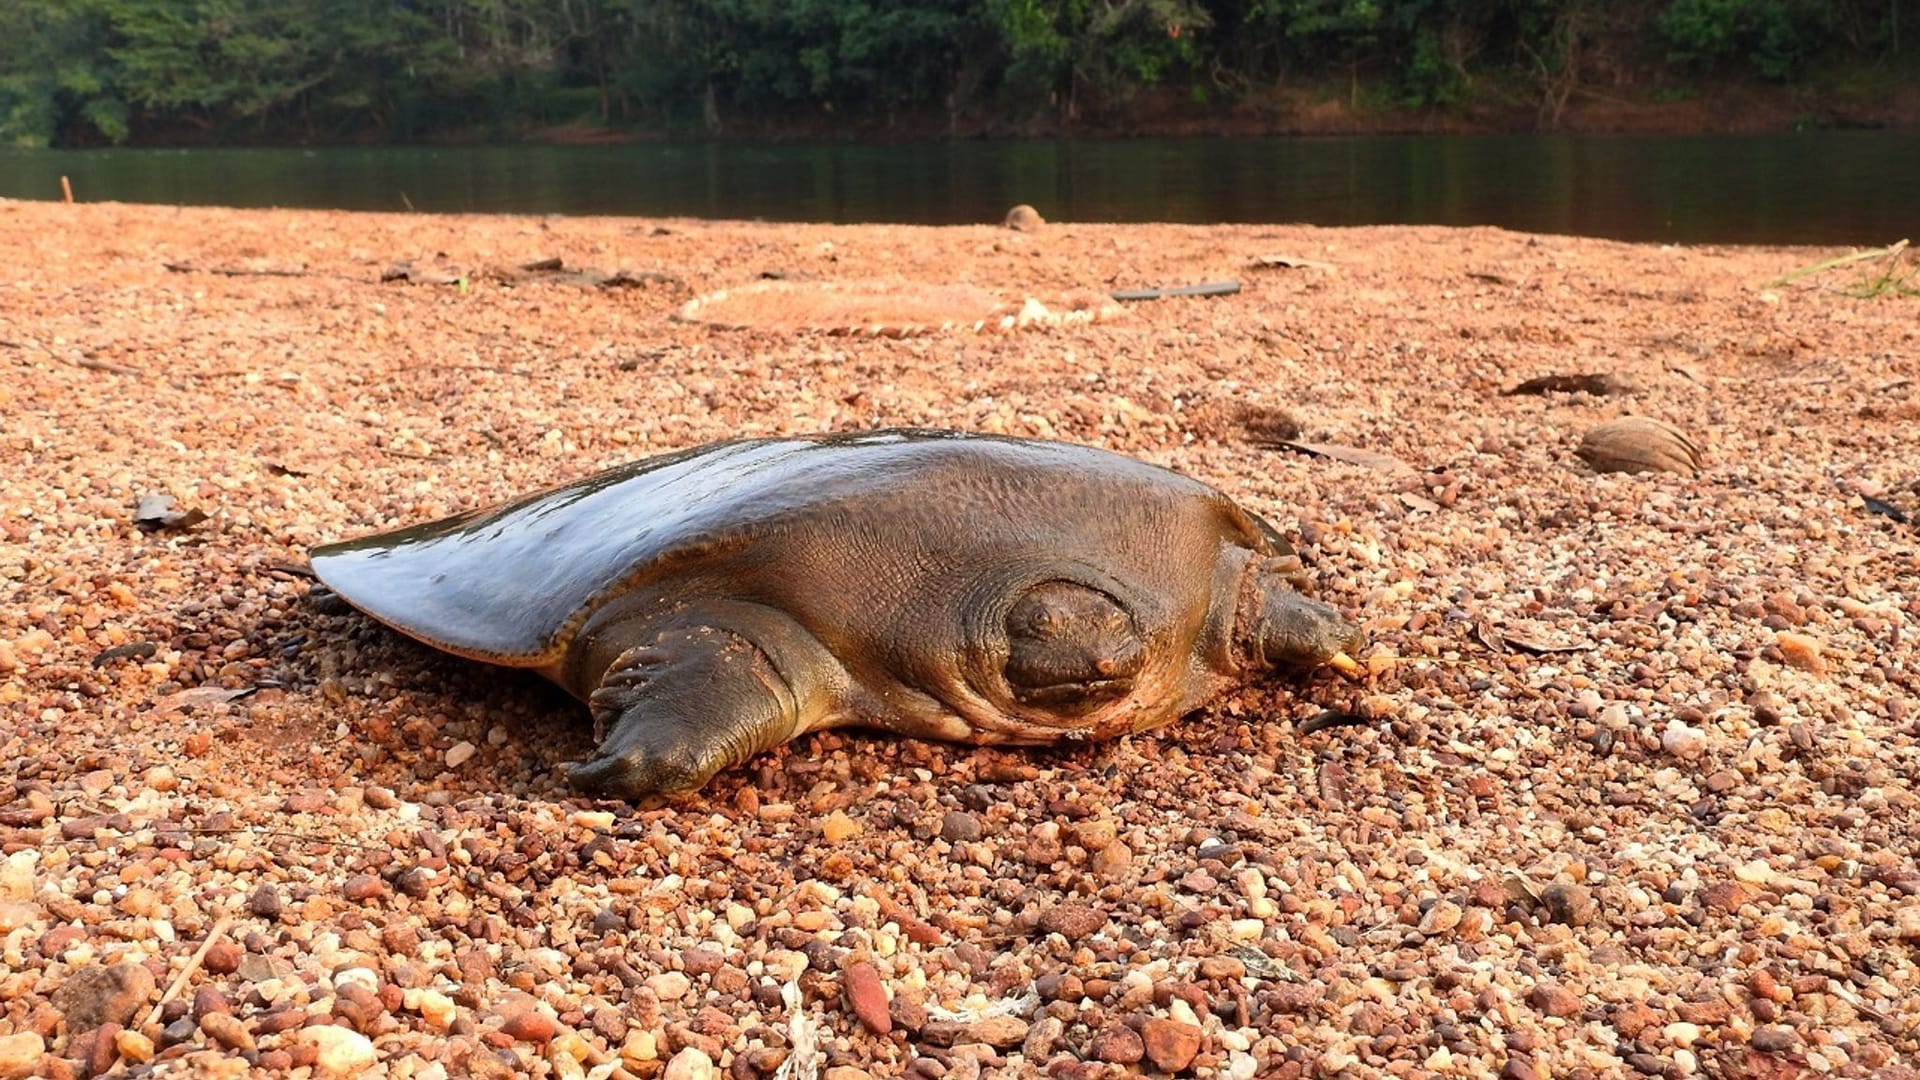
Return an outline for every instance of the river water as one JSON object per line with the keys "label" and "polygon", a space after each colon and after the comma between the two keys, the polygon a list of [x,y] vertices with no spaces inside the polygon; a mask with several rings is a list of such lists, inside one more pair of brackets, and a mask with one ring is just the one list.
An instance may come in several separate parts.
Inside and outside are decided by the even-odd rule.
{"label": "river water", "polygon": [[1881,245],[1920,234],[1920,135],[1888,132],[1820,133],[1733,136],[1456,136],[984,141],[859,144],[676,143],[581,147],[563,146],[38,151],[0,150],[0,197],[58,199],[63,174],[80,200],[436,212],[507,212],[942,224],[996,221],[1012,203],[1031,203],[1052,221],[1494,225],[1520,230],[1646,241]]}

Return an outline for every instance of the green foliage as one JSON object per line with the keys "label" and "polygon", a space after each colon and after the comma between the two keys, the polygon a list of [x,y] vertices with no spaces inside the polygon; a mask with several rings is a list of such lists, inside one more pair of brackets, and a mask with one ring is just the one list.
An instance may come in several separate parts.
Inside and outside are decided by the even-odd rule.
{"label": "green foliage", "polygon": [[1463,74],[1444,56],[1438,35],[1431,30],[1424,29],[1415,36],[1413,53],[1402,81],[1406,103],[1415,107],[1445,105],[1457,100],[1463,85]]}
{"label": "green foliage", "polygon": [[1768,79],[1785,82],[1799,73],[1808,62],[1829,46],[1836,26],[1835,6],[1826,0],[1676,0],[1658,20],[1657,27],[1671,46],[1671,59],[1698,67],[1711,66],[1733,58],[1745,59],[1755,72]]}
{"label": "green foliage", "polygon": [[1661,4],[1610,5],[1590,0],[393,0],[0,0],[0,144],[67,145],[130,141],[409,139],[455,131],[508,137],[536,126],[598,122],[708,131],[831,113],[863,126],[900,113],[992,115],[1007,120],[1118,109],[1146,92],[1201,107],[1296,78],[1340,85],[1352,103],[1442,110],[1464,101],[1478,75],[1536,86],[1556,110],[1579,84],[1595,33],[1632,41],[1654,32],[1673,63],[1791,80],[1818,61],[1900,54],[1902,0],[1669,0]]}

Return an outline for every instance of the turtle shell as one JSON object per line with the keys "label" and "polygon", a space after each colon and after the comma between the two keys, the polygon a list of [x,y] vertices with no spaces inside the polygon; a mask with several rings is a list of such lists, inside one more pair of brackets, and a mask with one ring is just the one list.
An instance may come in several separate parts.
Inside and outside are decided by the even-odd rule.
{"label": "turtle shell", "polygon": [[[892,430],[842,435],[744,440],[710,445],[628,464],[490,509],[313,549],[310,562],[317,577],[355,607],[409,636],[458,655],[516,667],[543,667],[560,660],[576,630],[595,609],[628,589],[758,543],[777,544],[798,525],[831,534],[880,513],[892,518],[936,515],[956,484],[990,488],[1002,470],[1053,472],[1067,488],[1099,488],[1087,501],[1153,495],[1177,503],[1193,497],[1217,502],[1224,531],[1263,552],[1284,548],[1271,528],[1204,484],[1134,459],[1079,445],[952,432]],[[1019,529],[1020,505],[1007,505],[994,521],[974,520],[948,529]],[[964,546],[970,537],[957,531],[941,541]]]}

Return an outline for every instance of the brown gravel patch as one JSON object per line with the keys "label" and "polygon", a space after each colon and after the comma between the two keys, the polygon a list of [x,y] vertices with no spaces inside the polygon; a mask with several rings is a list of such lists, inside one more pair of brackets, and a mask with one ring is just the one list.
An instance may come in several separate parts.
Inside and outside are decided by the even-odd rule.
{"label": "brown gravel patch", "polygon": [[[185,1060],[210,1075],[386,1068],[388,1076],[770,1076],[791,1058],[795,1075],[1099,1076],[1152,1067],[1199,1076],[1909,1076],[1920,1055],[1919,532],[1920,502],[1920,303],[1765,283],[1827,251],[1643,246],[1486,230],[1048,225],[1044,232],[0,204],[0,1075],[66,1076]],[[1132,453],[1219,485],[1302,539],[1317,592],[1368,621],[1371,682],[1253,687],[1161,732],[1059,752],[1007,753],[836,732],[802,739],[664,808],[580,801],[559,784],[557,766],[589,749],[584,710],[530,679],[435,655],[307,593],[310,544],[482,505],[646,454],[731,436],[884,426],[940,426],[1076,439]],[[1021,297],[1241,278],[1239,296],[1138,304],[1113,321],[897,340],[705,326],[670,318],[688,298],[755,282],[767,270],[849,281],[895,277]],[[1664,420],[1704,449],[1700,474],[1595,474],[1574,454],[1587,428],[1626,413]],[[445,285],[379,281],[396,260],[515,266],[551,259],[635,271],[621,288],[469,276]],[[1604,393],[1502,394],[1536,376],[1605,373]],[[1405,467],[1274,449],[1275,435],[1396,457]],[[206,520],[145,531],[132,517],[156,493]],[[1375,719],[1302,736],[1294,724],[1326,707]],[[1248,269],[1276,252],[1325,266]]]}

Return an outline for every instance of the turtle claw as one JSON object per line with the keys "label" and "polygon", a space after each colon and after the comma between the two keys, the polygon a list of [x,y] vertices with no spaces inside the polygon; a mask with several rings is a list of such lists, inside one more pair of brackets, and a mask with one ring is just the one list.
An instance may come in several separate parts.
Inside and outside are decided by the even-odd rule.
{"label": "turtle claw", "polygon": [[698,755],[683,747],[663,755],[650,755],[636,750],[621,754],[600,753],[587,761],[572,763],[564,767],[568,782],[585,791],[607,796],[630,799],[659,794],[666,795],[689,792],[702,786],[717,770],[717,766],[703,768]]}
{"label": "turtle claw", "polygon": [[631,798],[655,794],[668,794],[696,790],[730,761],[723,749],[695,736],[702,726],[675,711],[680,703],[654,685],[646,666],[638,662],[610,673],[601,687],[592,694],[590,703],[602,741],[593,758],[567,766],[567,780],[582,789],[611,796]]}
{"label": "turtle claw", "polygon": [[[693,624],[665,628],[645,644],[621,653],[588,698],[601,744],[592,759],[569,766],[566,775],[572,784],[593,792],[625,798],[689,792],[701,787],[716,773],[789,738],[796,730],[797,710],[794,691],[752,637],[728,626]],[[762,614],[760,638],[773,639],[781,626]]]}

